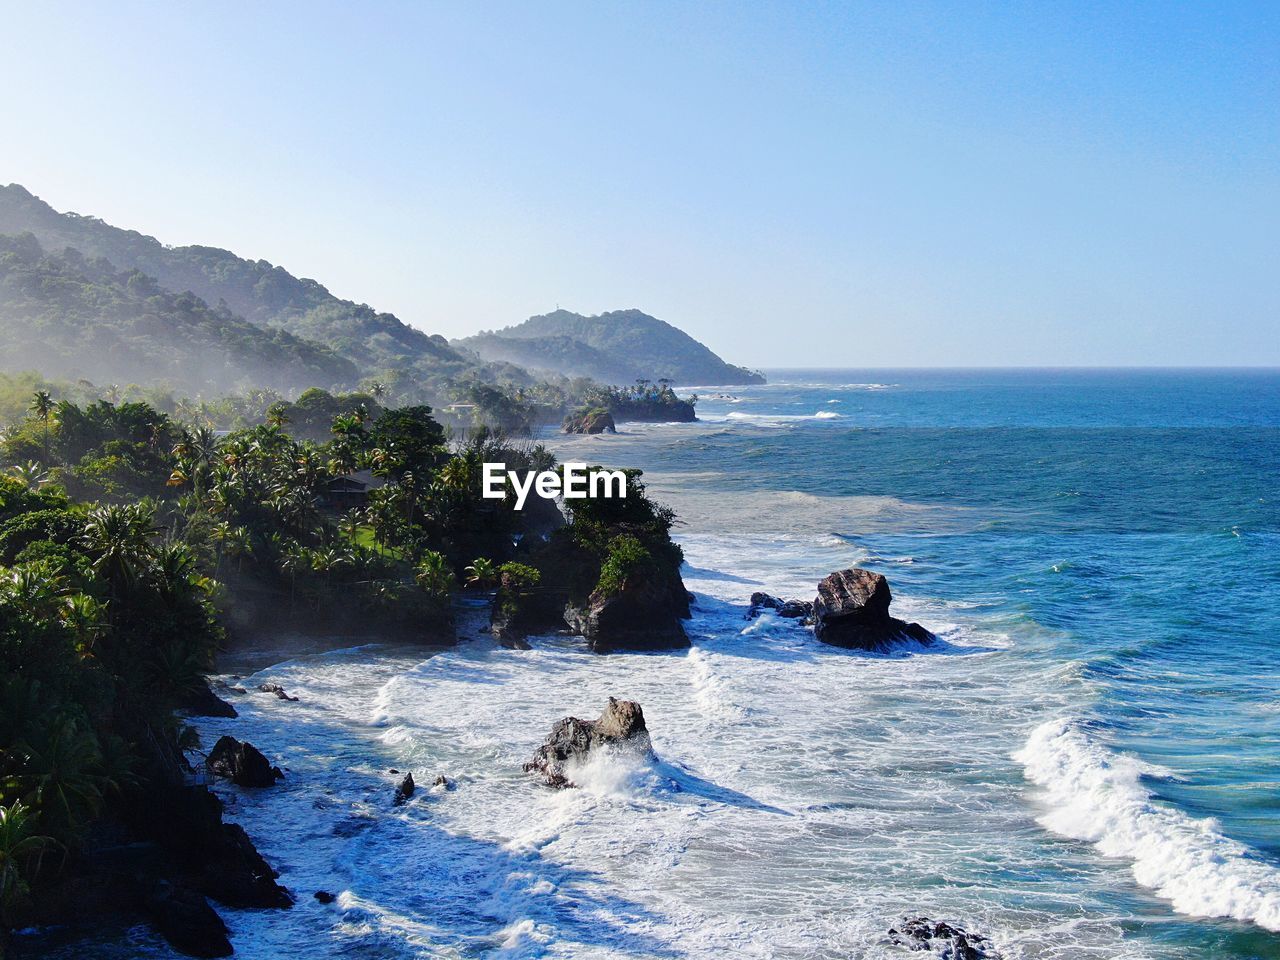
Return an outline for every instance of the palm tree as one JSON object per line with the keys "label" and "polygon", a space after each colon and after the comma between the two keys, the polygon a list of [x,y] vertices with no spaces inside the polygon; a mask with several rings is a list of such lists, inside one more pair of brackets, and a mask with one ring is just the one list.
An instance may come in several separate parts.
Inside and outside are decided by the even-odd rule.
{"label": "palm tree", "polygon": [[49,472],[34,460],[26,463],[13,465],[8,470],[9,475],[20,481],[30,490],[36,490],[49,481]]}
{"label": "palm tree", "polygon": [[90,656],[97,640],[103,635],[107,622],[105,606],[94,598],[82,593],[77,593],[66,598],[63,622],[70,628],[77,638],[77,649],[82,657]]}
{"label": "palm tree", "polygon": [[44,390],[39,390],[34,393],[30,406],[31,412],[43,421],[44,429],[44,462],[49,462],[49,439],[50,419],[55,408],[55,404],[50,394]]}
{"label": "palm tree", "polygon": [[415,579],[425,592],[434,599],[441,600],[447,597],[454,583],[454,575],[445,557],[436,551],[426,550],[415,570]]}
{"label": "palm tree", "polygon": [[467,585],[483,589],[491,588],[497,581],[497,571],[494,562],[487,558],[478,558],[465,569]]}
{"label": "palm tree", "polygon": [[28,892],[27,867],[34,858],[38,871],[38,861],[44,851],[55,842],[50,837],[33,834],[35,820],[30,808],[19,800],[8,806],[0,806],[0,921],[5,921],[13,903]]}
{"label": "palm tree", "polygon": [[101,773],[101,758],[96,736],[67,717],[51,718],[43,725],[26,750],[27,756],[19,781],[28,788],[24,797],[38,810],[48,827],[67,836],[74,834],[99,811],[106,782]]}
{"label": "palm tree", "polygon": [[150,540],[157,531],[154,525],[154,507],[146,501],[135,504],[123,505],[103,505],[93,508],[88,515],[83,540],[88,552],[93,559],[93,570],[110,584],[113,597],[118,598],[138,581],[155,554]]}

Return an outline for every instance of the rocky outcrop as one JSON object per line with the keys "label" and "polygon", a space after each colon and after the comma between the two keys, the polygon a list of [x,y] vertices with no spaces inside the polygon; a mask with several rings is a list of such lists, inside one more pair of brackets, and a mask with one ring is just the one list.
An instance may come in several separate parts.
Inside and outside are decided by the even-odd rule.
{"label": "rocky outcrop", "polygon": [[612,415],[606,408],[593,408],[575,413],[566,417],[563,424],[564,433],[586,434],[616,433],[616,426]]}
{"label": "rocky outcrop", "polygon": [[179,872],[204,894],[227,906],[249,908],[282,908],[292,906],[293,899],[287,890],[276,882],[277,873],[265,862],[240,824],[223,822],[223,803],[205,786],[173,786],[154,791],[138,814],[145,815],[147,832],[157,840],[172,854]]}
{"label": "rocky outcrop", "polygon": [[283,773],[276,767],[272,766],[265,756],[248,742],[242,742],[231,736],[223,736],[216,743],[207,760],[208,769],[216,775],[230,780],[240,786],[258,788],[273,786],[277,780],[283,778]]}
{"label": "rocky outcrop", "polygon": [[918,623],[909,623],[892,617],[889,613],[891,595],[888,583],[882,575],[860,568],[852,568],[832,573],[820,582],[813,606],[815,634],[820,641],[837,646],[867,650],[882,650],[897,642],[914,641],[928,644],[936,638]]}
{"label": "rocky outcrop", "polygon": [[798,619],[809,619],[813,613],[813,602],[794,599],[784,600],[762,592],[756,592],[751,595],[747,619],[755,619],[763,610],[770,610],[785,618]]}
{"label": "rocky outcrop", "polygon": [[621,701],[611,697],[600,717],[594,721],[568,717],[557,722],[530,762],[524,764],[524,771],[538,774],[547,785],[558,788],[577,786],[570,778],[573,766],[582,762],[594,751],[605,749],[624,749],[648,755],[653,751],[640,703],[632,701]]}
{"label": "rocky outcrop", "polygon": [[413,777],[411,773],[406,773],[404,777],[398,785],[394,794],[393,803],[397,806],[403,805],[415,792],[416,786]]}
{"label": "rocky outcrop", "polygon": [[689,595],[677,575],[672,583],[663,583],[659,577],[636,577],[612,594],[604,595],[597,588],[582,607],[566,606],[564,617],[570,628],[584,637],[593,653],[607,653],[628,650],[654,650],[686,648],[691,645],[680,621],[690,617]]}
{"label": "rocky outcrop", "polygon": [[297,702],[299,698],[288,694],[279,684],[261,683],[258,688],[260,692],[272,693],[279,699],[293,702]]}
{"label": "rocky outcrop", "polygon": [[239,715],[233,706],[215,694],[207,680],[203,678],[185,693],[178,705],[179,709],[193,716],[235,718]]}
{"label": "rocky outcrop", "polygon": [[1000,954],[994,950],[989,939],[942,921],[932,921],[925,917],[905,919],[900,927],[889,931],[890,942],[915,951],[930,951],[942,960],[1000,960]]}
{"label": "rocky outcrop", "polygon": [[189,956],[201,958],[215,958],[229,956],[233,953],[226,925],[201,893],[163,881],[158,883],[144,903],[154,928],[177,950]]}

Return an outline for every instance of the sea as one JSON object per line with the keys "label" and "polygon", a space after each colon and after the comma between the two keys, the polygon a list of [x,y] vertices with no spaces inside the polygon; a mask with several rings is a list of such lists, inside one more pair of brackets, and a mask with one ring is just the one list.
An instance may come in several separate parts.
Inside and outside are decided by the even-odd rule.
{"label": "sea", "polygon": [[[912,956],[888,934],[907,917],[929,916],[983,935],[1007,958],[1280,958],[1280,370],[769,370],[766,386],[699,386],[696,424],[620,424],[617,435],[543,438],[561,459],[642,468],[650,494],[676,510],[686,585],[696,594],[688,651],[595,656],[574,636],[533,637],[530,651],[505,650],[485,634],[482,608],[462,609],[463,643],[441,652],[373,643],[295,656],[237,676],[239,719],[199,722],[206,745],[225,732],[257,744],[286,770],[284,784],[269,790],[218,789],[299,902],[289,911],[224,911],[238,957],[788,958],[822,960]],[[896,615],[927,625],[939,642],[876,654],[827,647],[798,621],[745,616],[752,591],[811,599],[825,574],[856,565],[887,576]],[[603,756],[576,773],[579,790],[544,789],[520,768],[559,717],[595,717],[610,695],[642,703],[656,757]],[[169,955],[141,928],[77,956]],[[407,805],[393,806],[394,770],[412,772],[420,788]],[[281,683],[298,703],[252,692],[259,682]]]}

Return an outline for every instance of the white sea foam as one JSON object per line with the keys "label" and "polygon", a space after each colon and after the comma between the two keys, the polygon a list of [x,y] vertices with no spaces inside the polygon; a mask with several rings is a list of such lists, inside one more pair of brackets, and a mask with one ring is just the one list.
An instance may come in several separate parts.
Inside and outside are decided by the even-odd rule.
{"label": "white sea foam", "polygon": [[1214,819],[1196,819],[1153,798],[1142,782],[1143,776],[1164,777],[1169,773],[1132,756],[1113,752],[1090,737],[1071,719],[1057,719],[1038,726],[1015,758],[1024,764],[1027,778],[1043,788],[1049,809],[1040,822],[1056,833],[1095,844],[1104,855],[1130,860],[1135,880],[1171,902],[1176,911],[1195,916],[1226,917],[1253,922],[1268,929],[1280,931],[1280,869],[1260,859],[1254,850],[1220,833]]}

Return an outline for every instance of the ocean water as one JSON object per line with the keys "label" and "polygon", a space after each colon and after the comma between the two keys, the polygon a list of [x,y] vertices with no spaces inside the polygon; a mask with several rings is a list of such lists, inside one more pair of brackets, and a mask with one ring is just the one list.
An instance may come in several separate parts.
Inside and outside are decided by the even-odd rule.
{"label": "ocean water", "polygon": [[[572,637],[535,638],[531,651],[502,650],[481,631],[480,611],[464,611],[466,641],[436,656],[406,647],[369,646],[295,658],[247,678],[285,684],[298,704],[252,693],[236,699],[240,719],[201,722],[207,743],[225,731],[258,744],[288,770],[283,787],[258,793],[225,788],[230,807],[300,899],[290,912],[226,911],[239,957],[898,957],[885,933],[907,914],[945,919],[989,936],[1005,958],[1280,958],[1280,372],[772,371],[766,387],[701,387],[698,424],[624,425],[616,436],[550,438],[562,459],[644,467],[651,492],[677,509],[695,606],[690,651],[593,657]],[[875,656],[825,647],[794,621],[743,618],[752,590],[809,598],[826,572],[862,564],[889,577],[897,615],[925,623],[942,642]],[[579,773],[582,790],[540,789],[519,768],[559,716],[595,716],[610,694],[643,703],[658,760],[606,757]],[[405,807],[392,807],[393,769],[412,770],[423,790]],[[164,946],[135,930],[126,950],[164,956]],[[317,889],[339,895],[328,907],[311,899]],[[429,787],[438,773],[456,788]]]}

